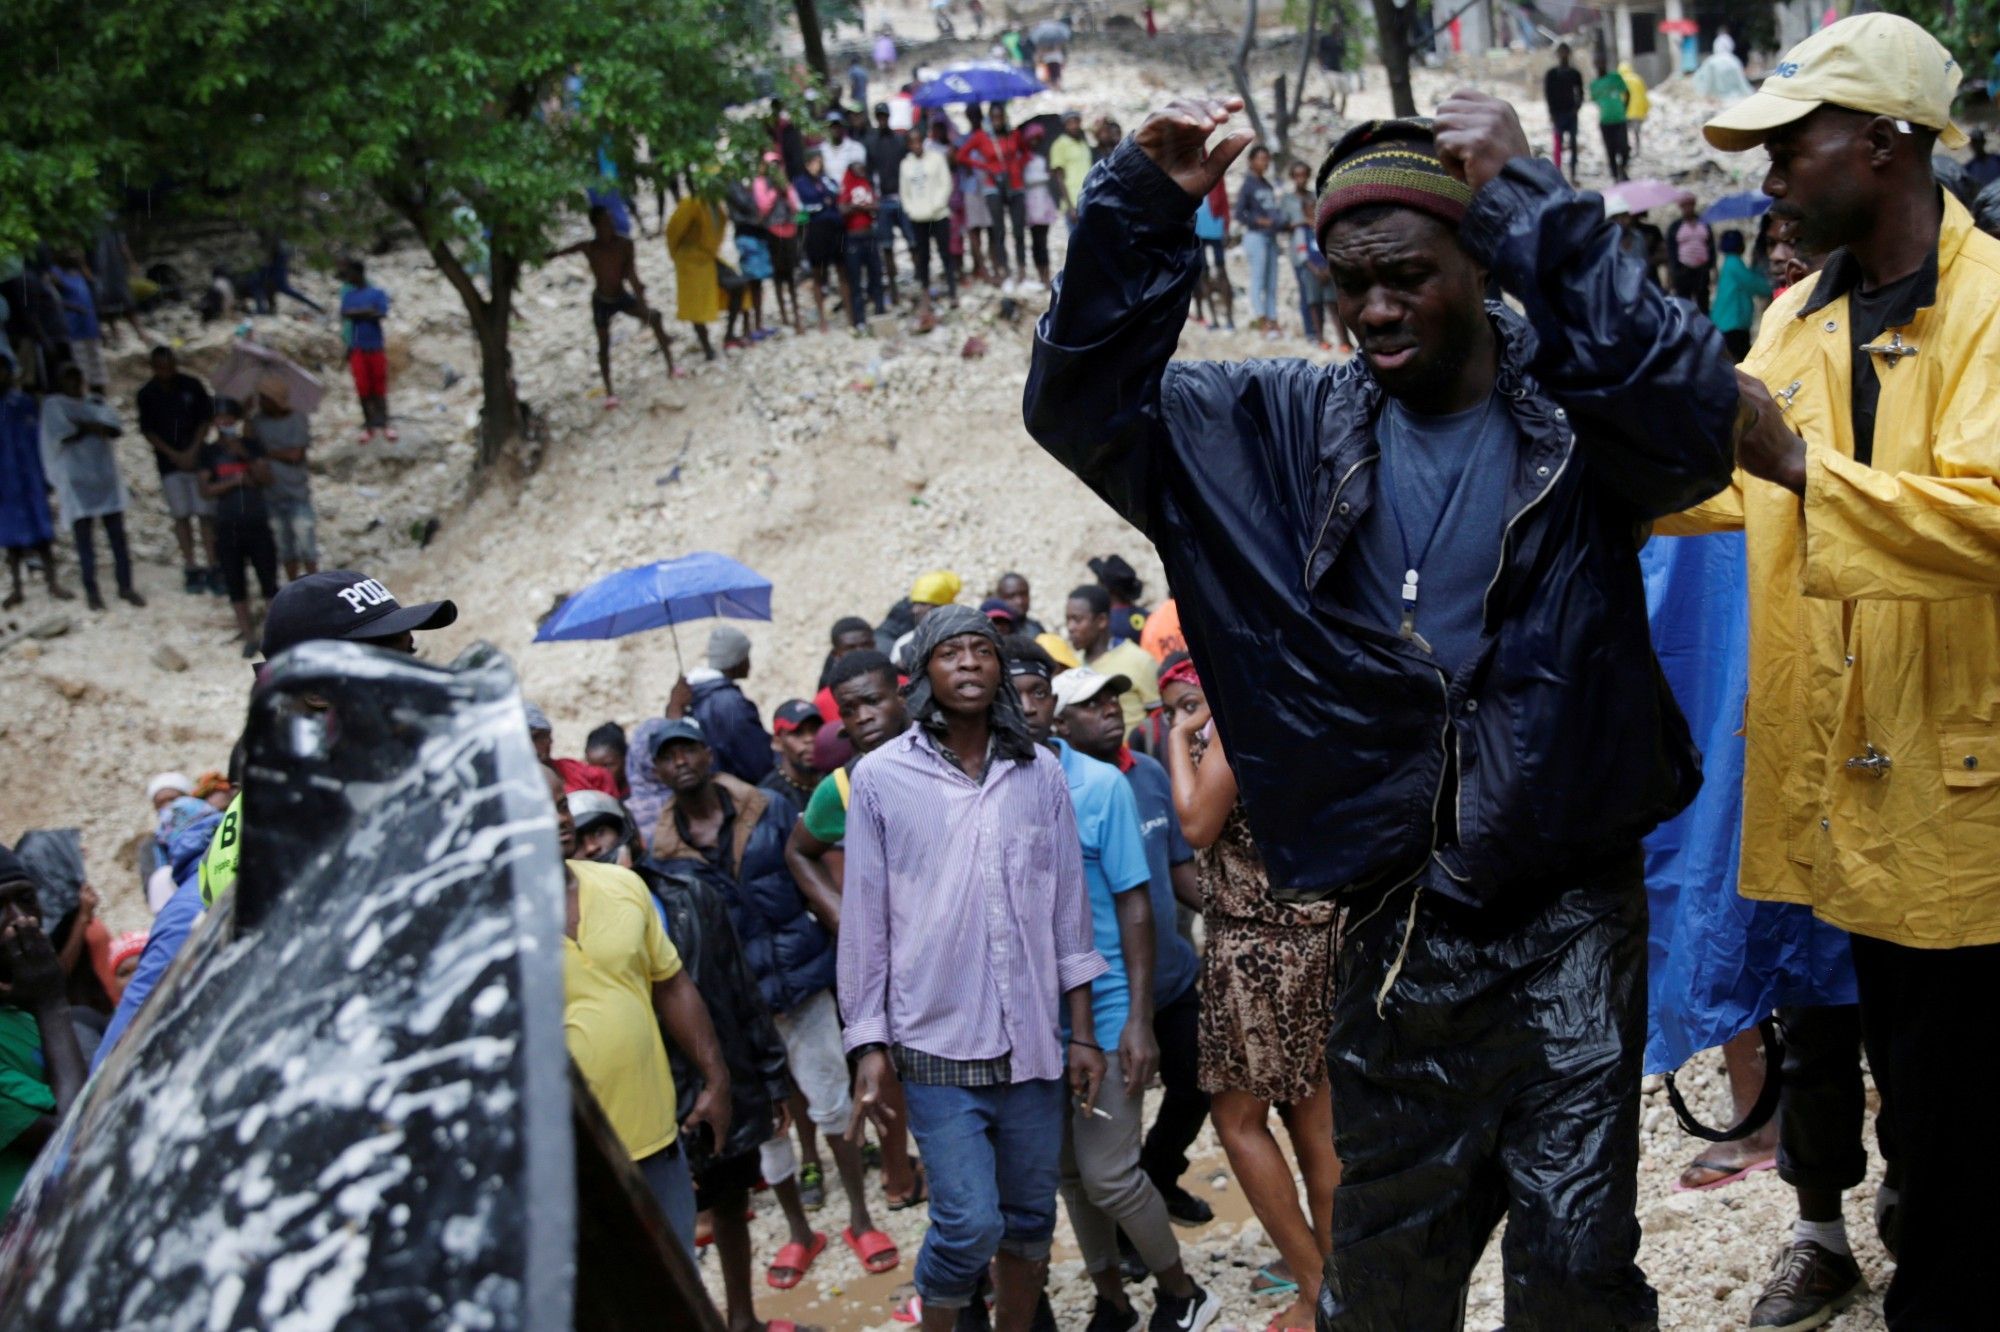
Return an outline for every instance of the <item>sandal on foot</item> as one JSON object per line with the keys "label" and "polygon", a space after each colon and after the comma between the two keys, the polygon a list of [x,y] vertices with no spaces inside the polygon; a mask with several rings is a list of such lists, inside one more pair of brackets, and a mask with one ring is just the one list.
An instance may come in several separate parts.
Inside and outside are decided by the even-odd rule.
{"label": "sandal on foot", "polygon": [[1257,1296],[1295,1296],[1299,1290],[1298,1283],[1294,1280],[1288,1279],[1266,1268],[1260,1268],[1256,1275],[1271,1284],[1259,1286],[1252,1282],[1251,1293]]}
{"label": "sandal on foot", "polygon": [[[1673,1187],[1675,1193],[1706,1191],[1722,1187],[1746,1178],[1755,1173],[1776,1167],[1776,1159],[1774,1155],[1749,1163],[1733,1170],[1728,1165],[1714,1163],[1698,1157],[1686,1167]],[[1691,1184],[1686,1181],[1689,1173],[1698,1170],[1716,1173],[1719,1177],[1701,1183]]]}
{"label": "sandal on foot", "polygon": [[810,1247],[794,1241],[781,1247],[767,1268],[767,1282],[773,1289],[788,1290],[799,1285],[818,1256],[827,1246],[828,1238],[823,1232],[814,1232]]}
{"label": "sandal on foot", "polygon": [[920,1163],[913,1163],[914,1187],[910,1194],[901,1198],[889,1197],[887,1203],[888,1211],[903,1211],[928,1201],[927,1178]]}
{"label": "sandal on foot", "polygon": [[868,1273],[878,1274],[892,1270],[900,1264],[900,1258],[896,1244],[889,1236],[878,1230],[869,1230],[857,1235],[851,1227],[843,1228],[842,1238]]}
{"label": "sandal on foot", "polygon": [[917,1324],[921,1322],[922,1310],[922,1301],[920,1295],[912,1295],[906,1303],[895,1310],[891,1315],[892,1321],[908,1324]]}

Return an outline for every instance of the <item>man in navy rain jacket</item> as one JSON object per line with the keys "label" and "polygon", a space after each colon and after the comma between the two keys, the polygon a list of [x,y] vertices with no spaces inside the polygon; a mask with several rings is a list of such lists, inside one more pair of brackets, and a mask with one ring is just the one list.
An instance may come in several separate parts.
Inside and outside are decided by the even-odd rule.
{"label": "man in navy rain jacket", "polygon": [[[1599,204],[1532,157],[1511,106],[1464,92],[1431,121],[1369,122],[1350,131],[1320,168],[1316,232],[1363,355],[1335,368],[1297,360],[1171,363],[1200,267],[1191,217],[1251,137],[1240,130],[1207,144],[1240,101],[1179,100],[1158,113],[1090,175],[1053,307],[1040,323],[1024,409],[1031,434],[1149,537],[1159,550],[1276,895],[1346,900],[1329,1053],[1343,1174],[1319,1316],[1329,1330],[1457,1327],[1469,1271],[1504,1214],[1509,1328],[1654,1327],[1657,1303],[1635,1261],[1639,1067],[1645,1022],[1645,910],[1639,840],[1699,788],[1699,757],[1653,659],[1637,553],[1647,522],[1717,492],[1730,479],[1737,387],[1718,332],[1621,252]],[[1525,307],[1526,320],[1482,299],[1490,277]]]}

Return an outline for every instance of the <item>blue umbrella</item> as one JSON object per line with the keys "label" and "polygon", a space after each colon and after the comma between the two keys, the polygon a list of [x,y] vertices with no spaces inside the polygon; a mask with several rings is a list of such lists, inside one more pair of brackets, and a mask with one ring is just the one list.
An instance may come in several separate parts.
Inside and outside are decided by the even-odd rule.
{"label": "blue umbrella", "polygon": [[1701,213],[1701,220],[1707,224],[1723,223],[1751,219],[1767,211],[1772,202],[1770,197],[1760,192],[1745,192],[1722,197]]}
{"label": "blue umbrella", "polygon": [[986,61],[959,64],[947,67],[933,79],[921,85],[911,98],[917,107],[933,108],[956,104],[1002,102],[1044,91],[1044,85],[1030,75],[1004,62]]}
{"label": "blue umbrella", "polygon": [[650,629],[713,617],[770,620],[771,582],[739,562],[714,552],[702,551],[610,574],[568,598],[538,629],[535,642],[611,639]]}

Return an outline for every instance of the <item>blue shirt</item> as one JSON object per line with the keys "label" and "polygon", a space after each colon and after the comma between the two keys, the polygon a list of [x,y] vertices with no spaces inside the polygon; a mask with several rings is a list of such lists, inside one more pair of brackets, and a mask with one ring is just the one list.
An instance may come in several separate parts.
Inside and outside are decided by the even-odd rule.
{"label": "blue shirt", "polygon": [[1205,195],[1196,211],[1194,223],[1196,236],[1200,240],[1223,240],[1226,234],[1224,221],[1213,212],[1209,205],[1208,199]]}
{"label": "blue shirt", "polygon": [[1135,798],[1150,879],[1150,892],[1155,928],[1154,996],[1156,1010],[1178,999],[1194,984],[1200,967],[1196,953],[1177,928],[1177,902],[1171,880],[1171,868],[1194,859],[1194,851],[1186,841],[1172,804],[1171,781],[1162,764],[1147,755],[1130,753],[1131,765],[1124,774]]}
{"label": "blue shirt", "polygon": [[49,274],[59,289],[67,335],[71,341],[98,340],[101,336],[101,329],[89,280],[79,271],[52,267]]}
{"label": "blue shirt", "polygon": [[350,289],[341,298],[341,314],[346,317],[358,312],[373,312],[378,318],[371,320],[350,320],[348,326],[352,331],[350,346],[353,350],[370,351],[385,351],[385,336],[381,321],[389,312],[390,300],[386,293],[379,288],[370,285]]}
{"label": "blue shirt", "polygon": [[92,1073],[107,1058],[177,956],[204,913],[198,874],[189,873],[153,920],[141,958],[91,1060]]}
{"label": "blue shirt", "polygon": [[1518,457],[1519,434],[1505,401],[1496,392],[1480,407],[1450,415],[1419,415],[1388,398],[1374,427],[1381,455],[1373,503],[1359,522],[1343,559],[1335,595],[1352,613],[1394,634],[1403,616],[1403,575],[1414,565],[1419,573],[1415,631],[1447,674],[1454,674],[1475,658],[1481,637],[1484,595],[1499,566],[1509,480]]}
{"label": "blue shirt", "polygon": [[1116,767],[1081,754],[1060,739],[1050,741],[1059,757],[1068,784],[1082,850],[1086,890],[1091,912],[1094,946],[1110,966],[1108,971],[1090,983],[1097,1044],[1107,1050],[1115,1049],[1130,1012],[1129,983],[1118,924],[1115,896],[1151,885],[1136,799]]}

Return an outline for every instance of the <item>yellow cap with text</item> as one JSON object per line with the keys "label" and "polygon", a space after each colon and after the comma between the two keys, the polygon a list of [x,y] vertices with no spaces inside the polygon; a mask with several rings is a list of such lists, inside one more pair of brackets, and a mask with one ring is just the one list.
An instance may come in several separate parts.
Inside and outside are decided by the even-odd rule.
{"label": "yellow cap with text", "polygon": [[1954,58],[1934,37],[1909,19],[1883,12],[1840,19],[1796,45],[1764,80],[1758,92],[1707,121],[1703,133],[1710,144],[1723,151],[1738,152],[1760,146],[1773,131],[1793,123],[1826,104],[1935,129],[1944,148],[1965,146],[1967,135],[1950,121],[1950,108],[1964,73]]}

